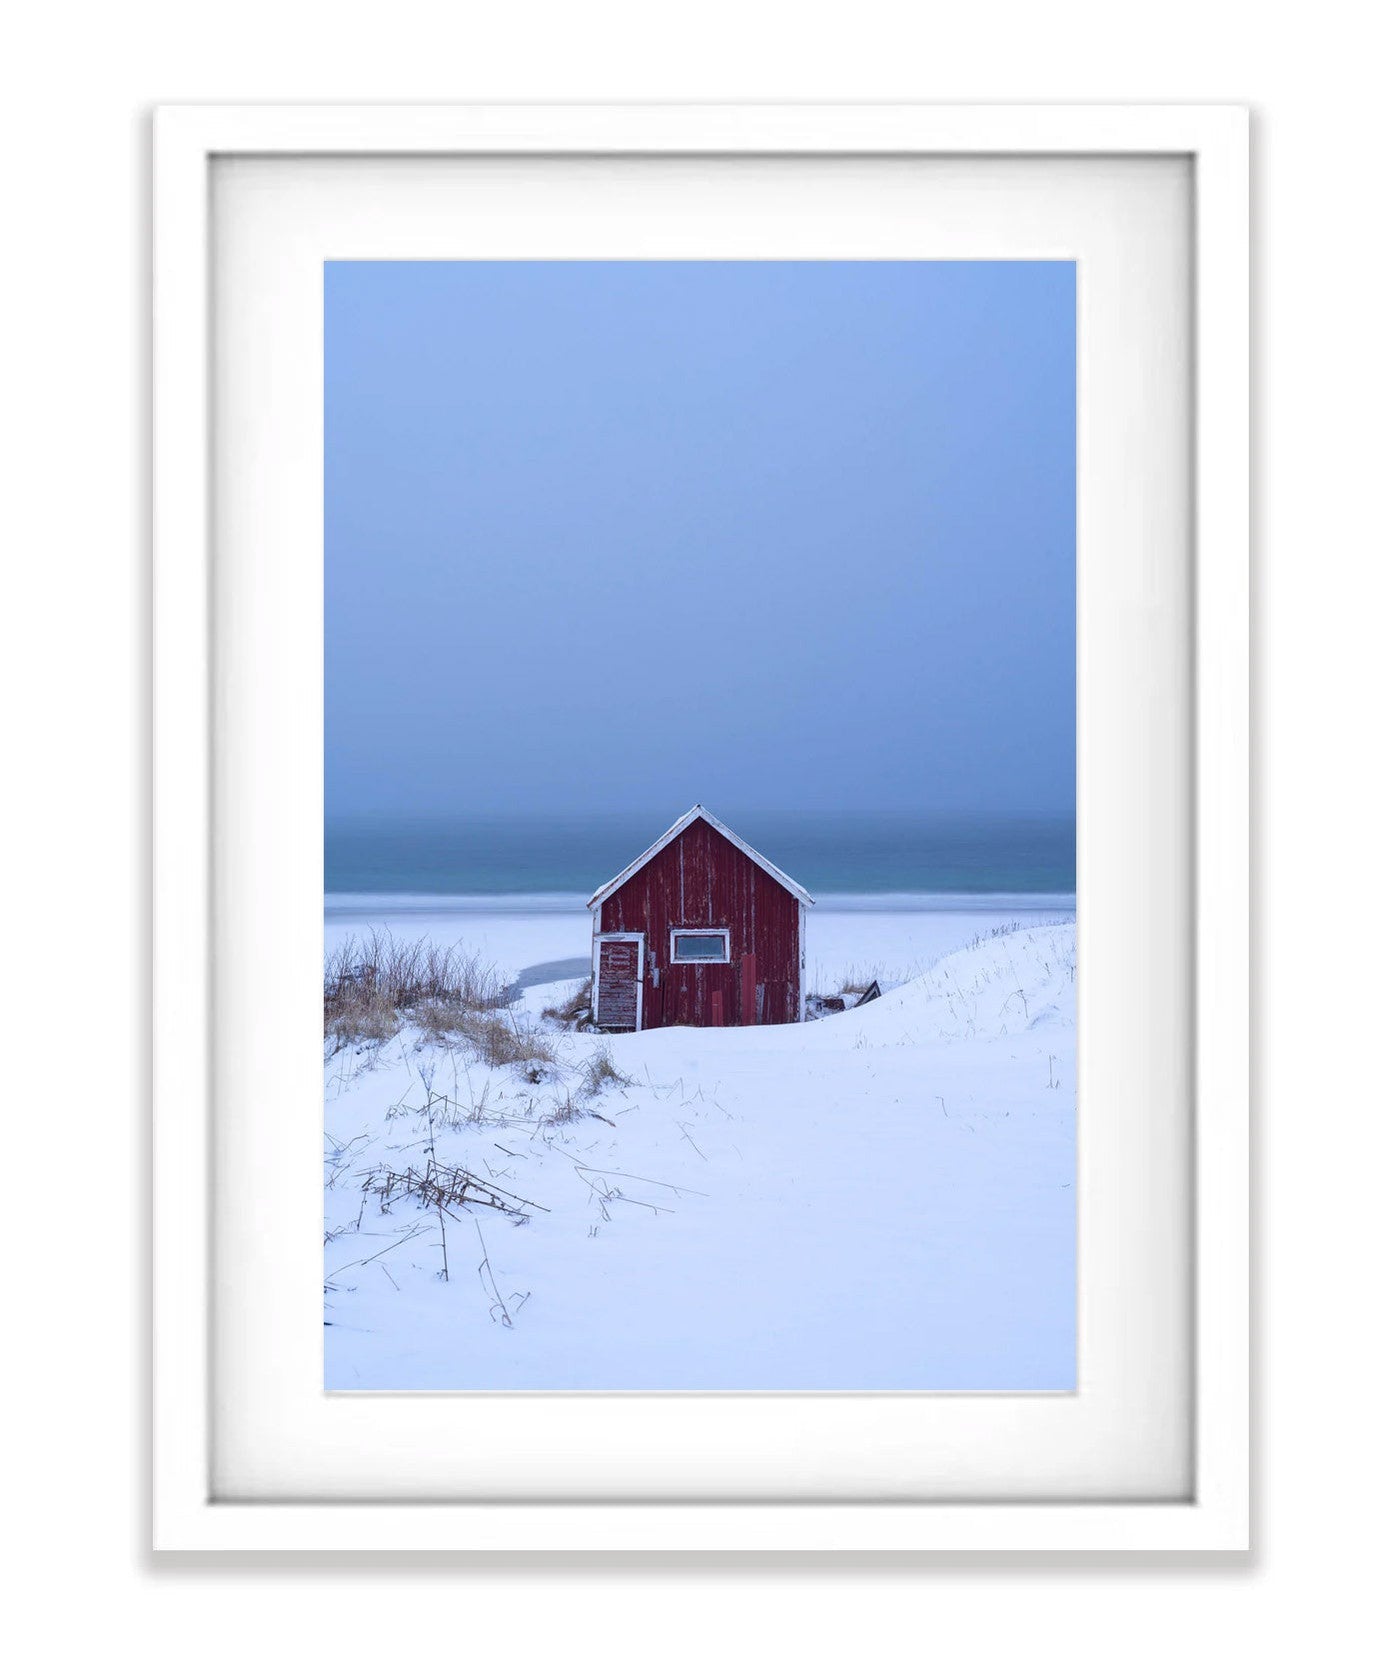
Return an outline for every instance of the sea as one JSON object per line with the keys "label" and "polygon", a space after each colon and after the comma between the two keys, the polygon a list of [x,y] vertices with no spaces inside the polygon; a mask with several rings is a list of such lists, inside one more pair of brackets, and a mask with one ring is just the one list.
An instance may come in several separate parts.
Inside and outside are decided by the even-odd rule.
{"label": "sea", "polygon": [[[724,811],[720,818],[818,899],[857,897],[1073,901],[1075,889],[1075,824],[1072,816],[977,816],[912,813],[800,813]],[[325,839],[325,886],[328,913],[340,899],[585,896],[625,867],[676,819],[673,811],[627,815],[329,819]]]}

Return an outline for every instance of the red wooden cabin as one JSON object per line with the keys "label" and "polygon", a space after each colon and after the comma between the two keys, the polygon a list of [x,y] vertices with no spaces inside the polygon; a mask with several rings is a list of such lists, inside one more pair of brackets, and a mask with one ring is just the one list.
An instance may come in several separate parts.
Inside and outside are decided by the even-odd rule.
{"label": "red wooden cabin", "polygon": [[598,1025],[609,1030],[636,1030],[675,1025],[709,1026],[792,1023],[801,1019],[805,985],[805,923],[811,895],[701,806],[697,804],[588,901],[593,913],[593,1014]]}

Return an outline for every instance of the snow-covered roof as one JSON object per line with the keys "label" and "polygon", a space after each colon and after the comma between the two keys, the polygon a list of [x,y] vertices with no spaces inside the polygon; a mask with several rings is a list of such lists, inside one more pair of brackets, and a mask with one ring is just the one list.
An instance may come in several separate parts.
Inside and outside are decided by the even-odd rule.
{"label": "snow-covered roof", "polygon": [[703,820],[735,846],[786,890],[808,907],[814,902],[810,893],[759,853],[724,823],[701,805],[696,804],[667,829],[658,839],[621,872],[596,890],[588,902],[589,909],[610,896],[647,864],[675,838],[696,821]]}

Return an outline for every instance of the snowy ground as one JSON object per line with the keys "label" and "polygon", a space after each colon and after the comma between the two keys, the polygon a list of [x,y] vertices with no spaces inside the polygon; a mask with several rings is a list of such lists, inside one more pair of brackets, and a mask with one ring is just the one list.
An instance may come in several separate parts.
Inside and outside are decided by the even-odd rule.
{"label": "snowy ground", "polygon": [[[616,1037],[559,1033],[550,1069],[488,1068],[468,1050],[405,1032],[382,1047],[339,1052],[326,1066],[326,1384],[328,1388],[659,1389],[1065,1388],[1074,1386],[1074,1113],[1075,931],[1062,908],[1034,915],[990,906],[974,910],[841,909],[811,916],[810,955],[834,986],[845,967],[881,967],[886,981],[918,969],[918,975],[858,1011],[796,1026],[704,1031],[673,1029]],[[572,907],[506,915],[440,907],[375,923],[480,950],[507,973],[575,955],[580,919]],[[425,1166],[431,1148],[440,1169],[462,1165],[529,1216],[465,1206],[443,1220],[409,1196],[384,1209],[360,1187],[370,1171]],[[529,1020],[577,988],[565,979],[526,989],[516,1012]],[[626,1081],[588,1093],[588,1063],[604,1050]],[[359,931],[353,914],[330,911],[328,941]]]}

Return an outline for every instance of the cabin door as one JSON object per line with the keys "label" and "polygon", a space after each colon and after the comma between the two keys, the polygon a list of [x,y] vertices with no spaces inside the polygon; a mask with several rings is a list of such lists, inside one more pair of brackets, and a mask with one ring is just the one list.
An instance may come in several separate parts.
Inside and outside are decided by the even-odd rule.
{"label": "cabin door", "polygon": [[595,1011],[596,1024],[604,1029],[635,1031],[641,1027],[644,936],[640,934],[602,935],[598,941]]}

